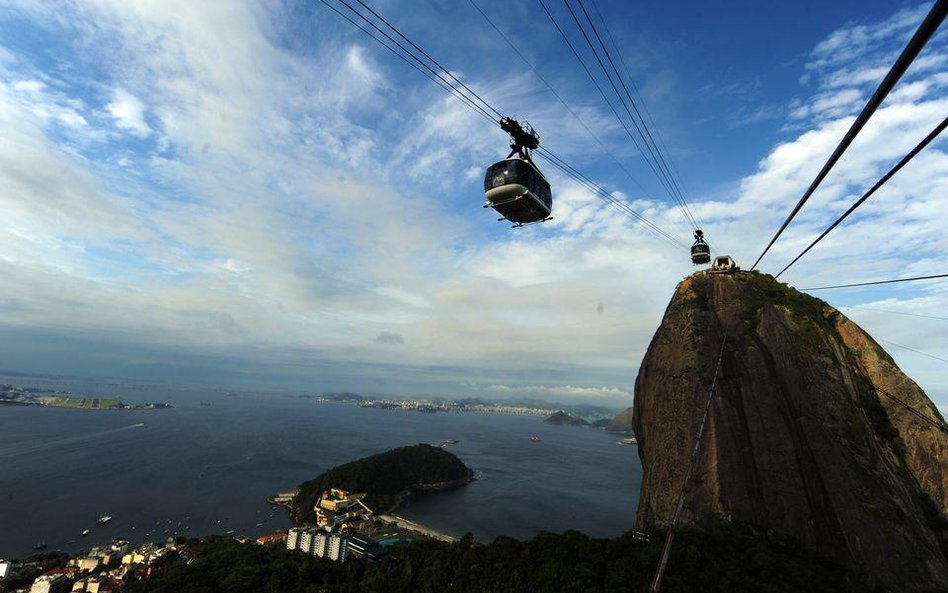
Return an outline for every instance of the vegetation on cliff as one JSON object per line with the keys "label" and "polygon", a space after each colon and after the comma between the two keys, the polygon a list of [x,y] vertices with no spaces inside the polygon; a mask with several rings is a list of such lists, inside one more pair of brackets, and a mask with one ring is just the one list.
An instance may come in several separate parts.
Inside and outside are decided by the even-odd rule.
{"label": "vegetation on cliff", "polygon": [[[454,591],[460,593],[569,593],[624,593],[647,590],[661,550],[662,538],[657,536],[648,541],[636,539],[631,532],[614,539],[594,539],[573,530],[560,534],[542,534],[526,542],[502,537],[487,545],[474,542],[470,535],[453,544],[425,541],[394,546],[379,562],[351,558],[344,563],[335,563],[279,548],[237,543],[229,538],[217,537],[190,544],[199,552],[193,563],[177,562],[145,580],[126,585],[126,593],[176,593],[184,591],[207,593],[317,593],[368,592],[403,593]],[[703,529],[680,530],[661,589],[666,593],[757,593],[764,591],[775,593],[850,592],[836,566],[817,559],[790,544],[755,538],[732,526],[722,524]]]}
{"label": "vegetation on cliff", "polygon": [[441,448],[425,444],[397,448],[335,467],[300,485],[300,490],[293,500],[293,514],[298,521],[315,521],[314,508],[323,492],[333,487],[355,492],[367,492],[364,502],[377,513],[391,512],[415,492],[465,484],[472,479],[473,472],[453,454]]}

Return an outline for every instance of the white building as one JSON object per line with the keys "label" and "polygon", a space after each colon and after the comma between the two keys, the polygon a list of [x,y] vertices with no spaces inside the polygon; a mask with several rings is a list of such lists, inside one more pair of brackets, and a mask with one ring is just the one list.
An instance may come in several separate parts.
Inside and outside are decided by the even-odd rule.
{"label": "white building", "polygon": [[62,573],[55,575],[43,575],[37,578],[32,585],[29,593],[61,593],[69,590],[69,582]]}
{"label": "white building", "polygon": [[300,537],[299,545],[297,549],[307,554],[311,554],[314,547],[314,532],[310,530],[304,530]]}
{"label": "white building", "polygon": [[10,571],[11,567],[10,561],[0,560],[0,579],[7,577]]}
{"label": "white building", "polygon": [[326,553],[327,545],[329,538],[327,534],[323,532],[316,533],[314,546],[312,552],[313,555],[321,558],[325,557]]}
{"label": "white building", "polygon": [[348,539],[344,537],[340,537],[336,535],[331,535],[329,538],[326,554],[324,557],[334,561],[344,561],[348,554]]}
{"label": "white building", "polygon": [[303,530],[299,528],[291,528],[288,532],[287,536],[286,547],[289,550],[298,550],[300,541]]}

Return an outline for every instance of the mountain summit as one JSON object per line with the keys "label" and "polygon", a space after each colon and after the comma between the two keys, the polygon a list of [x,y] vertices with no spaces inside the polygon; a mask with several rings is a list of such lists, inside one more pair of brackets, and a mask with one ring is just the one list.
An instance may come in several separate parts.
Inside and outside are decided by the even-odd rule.
{"label": "mountain summit", "polygon": [[744,525],[763,533],[787,536],[888,591],[938,591],[948,583],[948,543],[945,517],[948,510],[948,431],[935,405],[866,332],[826,303],[753,271],[727,274],[698,273],[680,282],[642,363],[635,385],[633,425],[644,470],[636,524],[641,529],[667,526],[671,521],[720,357],[709,415],[681,522],[690,525],[714,518]]}

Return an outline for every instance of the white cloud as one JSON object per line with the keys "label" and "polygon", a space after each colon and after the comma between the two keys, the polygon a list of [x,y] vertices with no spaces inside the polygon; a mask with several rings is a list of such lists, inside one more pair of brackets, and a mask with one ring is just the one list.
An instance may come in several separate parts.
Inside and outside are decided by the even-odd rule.
{"label": "white cloud", "polygon": [[[0,325],[117,336],[189,359],[197,352],[321,381],[326,365],[337,364],[355,389],[372,378],[397,391],[413,373],[418,383],[471,380],[521,395],[612,400],[628,398],[639,362],[676,282],[692,270],[683,251],[674,251],[576,184],[549,170],[557,199],[552,223],[512,231],[481,209],[480,177],[485,160],[505,154],[505,135],[401,64],[397,73],[376,46],[354,45],[322,17],[283,14],[273,3],[113,2],[64,2],[56,12],[27,2],[20,6],[86,60],[102,66],[95,83],[68,77],[63,69],[39,73],[23,59],[0,58],[0,209]],[[746,260],[768,238],[842,136],[878,72],[873,61],[860,70],[848,67],[905,32],[908,17],[896,15],[890,22],[832,36],[817,48],[808,67],[814,90],[795,104],[794,126],[742,181],[734,199],[692,203],[715,248]],[[948,165],[943,144],[932,147],[795,268],[790,278],[799,285],[938,268],[948,219],[939,197],[948,194]],[[886,104],[764,263],[785,261],[948,112],[938,54],[931,54]],[[574,120],[523,73],[504,77],[489,73],[464,79],[494,102],[528,114],[557,154],[598,168],[598,146]],[[593,131],[608,139],[625,134],[584,96],[567,87],[563,92]],[[616,192],[665,229],[684,228],[680,212],[662,203]],[[314,31],[304,50],[274,41],[288,32],[292,16]],[[859,320],[895,341],[916,342],[895,324],[870,316]],[[918,343],[938,353],[937,331],[931,329]],[[921,311],[945,305],[910,301],[900,307]],[[114,126],[149,143],[129,143],[114,133]],[[783,107],[747,118],[769,118],[787,113]]]}
{"label": "white cloud", "polygon": [[124,89],[118,88],[113,93],[113,100],[106,105],[106,109],[114,119],[118,127],[138,137],[144,138],[152,134],[152,130],[145,120],[145,105],[136,97]]}

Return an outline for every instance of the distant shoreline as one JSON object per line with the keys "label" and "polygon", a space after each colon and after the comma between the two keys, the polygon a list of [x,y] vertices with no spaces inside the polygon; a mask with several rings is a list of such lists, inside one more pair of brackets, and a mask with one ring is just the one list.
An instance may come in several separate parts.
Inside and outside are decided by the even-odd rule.
{"label": "distant shoreline", "polygon": [[0,387],[0,405],[13,405],[84,410],[137,410],[171,408],[171,404],[166,403],[150,402],[138,404],[128,404],[117,398],[104,398],[88,396],[75,396],[68,392],[39,390],[34,388],[23,388],[3,383]]}

